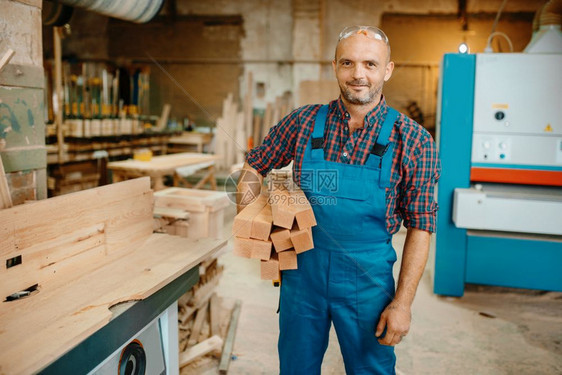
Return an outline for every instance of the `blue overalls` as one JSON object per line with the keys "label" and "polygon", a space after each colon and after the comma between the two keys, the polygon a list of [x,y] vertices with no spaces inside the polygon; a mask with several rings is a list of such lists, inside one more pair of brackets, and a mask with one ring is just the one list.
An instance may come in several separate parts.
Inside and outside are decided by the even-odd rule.
{"label": "blue overalls", "polygon": [[395,289],[392,269],[396,257],[386,225],[386,205],[385,188],[390,186],[390,178],[393,150],[388,140],[398,113],[390,107],[375,146],[371,152],[365,165],[352,165],[324,160],[322,143],[328,109],[326,105],[319,110],[312,135],[308,141],[303,159],[301,185],[312,205],[318,226],[313,227],[314,249],[298,255],[298,270],[283,271],[282,276],[280,304],[280,332],[278,345],[281,374],[320,374],[321,365],[328,342],[330,326],[333,321],[343,357],[347,374],[395,374],[395,357],[393,347],[379,344],[375,335],[376,326],[383,309],[393,300]]}

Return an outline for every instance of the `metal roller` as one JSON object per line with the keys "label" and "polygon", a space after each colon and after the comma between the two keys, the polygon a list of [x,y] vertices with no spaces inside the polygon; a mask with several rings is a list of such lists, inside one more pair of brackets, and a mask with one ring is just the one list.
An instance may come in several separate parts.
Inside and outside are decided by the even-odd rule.
{"label": "metal roller", "polygon": [[144,23],[150,21],[160,10],[163,4],[163,0],[123,0],[119,1],[109,0],[59,0],[60,3],[70,6],[84,8],[108,16],[139,23]]}

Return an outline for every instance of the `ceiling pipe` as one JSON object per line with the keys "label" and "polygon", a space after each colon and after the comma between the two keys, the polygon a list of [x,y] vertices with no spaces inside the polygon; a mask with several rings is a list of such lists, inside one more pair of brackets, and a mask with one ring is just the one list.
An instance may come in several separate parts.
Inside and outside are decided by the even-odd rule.
{"label": "ceiling pipe", "polygon": [[58,0],[54,1],[68,6],[85,8],[85,9],[111,17],[138,23],[145,23],[151,20],[161,9],[163,5],[163,0],[123,0],[117,1],[95,0]]}

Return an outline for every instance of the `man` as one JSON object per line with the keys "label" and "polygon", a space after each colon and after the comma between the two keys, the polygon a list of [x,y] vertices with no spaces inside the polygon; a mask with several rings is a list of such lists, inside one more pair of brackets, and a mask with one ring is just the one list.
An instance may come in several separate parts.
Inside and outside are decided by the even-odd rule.
{"label": "man", "polygon": [[[411,305],[428,256],[430,236],[435,228],[436,205],[433,195],[440,168],[434,143],[428,132],[417,123],[387,106],[382,91],[384,83],[391,77],[394,65],[390,60],[390,47],[386,36],[378,27],[354,26],[343,30],[338,39],[333,67],[341,92],[340,98],[325,106],[311,105],[298,108],[271,129],[263,144],[250,151],[238,187],[241,197],[250,189],[252,179],[260,181],[271,169],[283,167],[294,159],[294,180],[302,187],[312,204],[318,225],[313,228],[314,249],[298,255],[298,270],[283,271],[281,284],[279,353],[281,374],[319,374],[323,356],[328,344],[329,330],[333,321],[348,374],[391,374],[395,372],[394,348],[409,332],[411,317]],[[396,255],[391,243],[392,234],[398,231],[402,220],[408,229],[403,251],[403,256],[396,292],[392,271]],[[322,197],[335,197],[335,204],[330,200]]]}

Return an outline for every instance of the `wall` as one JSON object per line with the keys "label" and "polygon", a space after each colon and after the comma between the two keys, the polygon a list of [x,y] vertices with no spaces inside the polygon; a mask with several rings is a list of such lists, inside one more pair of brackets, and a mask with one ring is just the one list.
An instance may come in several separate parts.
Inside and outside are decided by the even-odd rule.
{"label": "wall", "polygon": [[16,53],[0,74],[0,154],[10,189],[13,204],[20,204],[30,200],[46,198],[46,160],[44,115],[43,72],[43,61],[41,39],[41,0],[12,1],[0,0],[0,59],[10,48]]}
{"label": "wall", "polygon": [[[200,83],[190,86],[189,91],[204,98],[204,106],[214,116],[218,115],[222,99],[230,89],[244,97],[248,72],[252,72],[254,82],[264,84],[266,101],[271,101],[288,90],[293,92],[297,103],[299,83],[303,80],[334,80],[331,64],[338,33],[347,25],[364,24],[383,27],[389,36],[393,50],[393,59],[397,66],[394,76],[385,89],[389,103],[402,111],[410,101],[416,101],[425,115],[428,128],[433,126],[439,63],[443,54],[456,51],[458,45],[464,38],[469,42],[472,52],[482,52],[487,37],[502,0],[467,0],[468,30],[463,32],[459,21],[457,0],[431,0],[427,1],[403,0],[241,0],[237,1],[219,0],[210,1],[190,0],[176,0],[176,17],[240,17],[242,28],[237,51],[226,49],[212,41],[205,48],[219,49],[225,53],[205,63],[214,69],[214,75],[223,75],[225,82],[206,85]],[[507,2],[497,28],[511,36],[517,52],[530,40],[532,15],[546,0],[512,0]],[[96,35],[90,26],[81,28],[76,34],[85,38],[89,51],[80,52],[105,56],[99,49],[108,51],[105,57],[113,58],[121,53],[108,45],[115,36],[99,38],[100,33],[108,35],[107,22],[98,22],[100,32]],[[202,74],[188,74],[185,67],[169,66],[174,75],[186,82],[191,82]],[[163,95],[184,95],[162,77],[154,81],[172,94]],[[188,59],[206,56],[204,50],[185,50],[183,56]],[[79,45],[70,39],[64,48],[79,50]],[[168,47],[169,56],[176,56],[178,51]],[[160,15],[169,15],[166,5]],[[93,21],[86,21],[81,25],[92,25]],[[502,50],[506,50],[506,44],[500,41]],[[189,68],[194,72],[199,68],[194,65]],[[239,78],[233,84],[234,74]]]}

